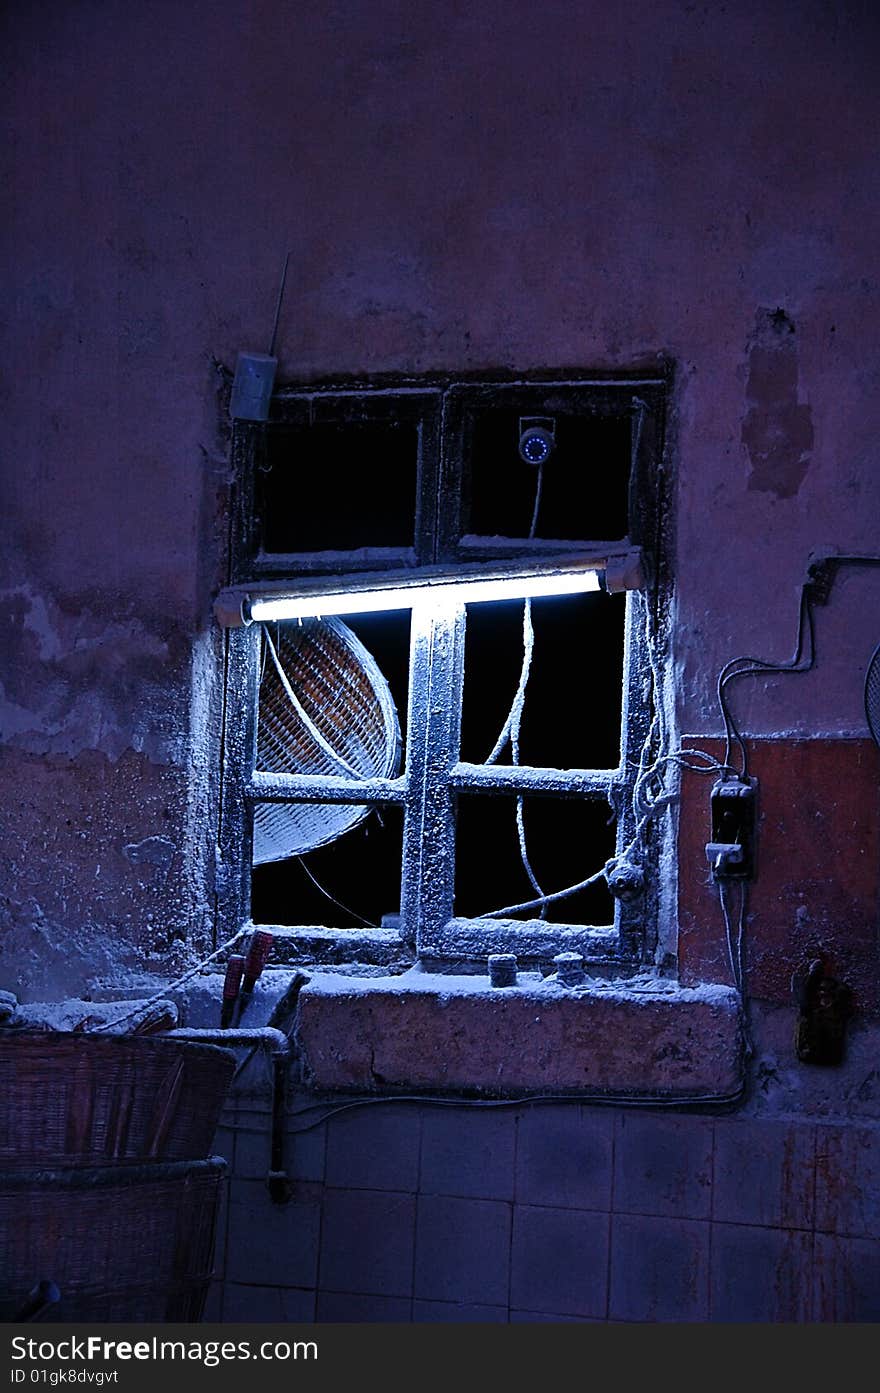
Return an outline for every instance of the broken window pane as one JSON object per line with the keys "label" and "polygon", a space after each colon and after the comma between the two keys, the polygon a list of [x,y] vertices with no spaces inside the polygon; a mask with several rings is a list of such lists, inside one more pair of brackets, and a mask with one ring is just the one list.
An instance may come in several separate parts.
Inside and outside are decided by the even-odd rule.
{"label": "broken window pane", "polygon": [[[602,868],[615,851],[615,826],[612,811],[605,802],[574,798],[530,797],[523,798],[523,822],[527,859],[540,889],[536,891],[523,864],[517,827],[516,798],[509,796],[459,794],[457,820],[455,914],[461,917],[474,917],[534,899],[539,893],[550,894],[581,882]],[[614,923],[614,903],[603,877],[594,886],[546,906],[547,922],[607,927]],[[540,918],[541,910],[539,906],[509,916],[525,920]]]}
{"label": "broken window pane", "polygon": [[[537,538],[617,540],[628,534],[628,497],[631,444],[631,416],[542,412],[532,408],[532,414],[549,418],[555,426],[555,446],[543,469],[541,493],[534,534]],[[538,469],[522,459],[519,453],[520,425],[524,412],[496,408],[473,413],[469,481],[466,485],[465,532],[485,536],[529,537],[534,511]]]}
{"label": "broken window pane", "polygon": [[262,552],[291,553],[352,550],[363,547],[413,547],[419,437],[416,423],[392,421],[319,422],[312,425],[271,425],[266,434],[264,458],[256,474],[257,531]]}
{"label": "broken window pane", "polygon": [[[395,805],[335,805],[353,826],[333,842],[303,856],[253,867],[250,912],[254,923],[283,926],[307,925],[341,929],[371,926],[380,927],[383,915],[399,914],[402,835],[402,809]],[[269,805],[257,804],[257,812]]]}
{"label": "broken window pane", "polygon": [[[522,710],[518,759],[514,760],[509,740],[497,759],[500,764],[517,763],[550,768],[617,768],[620,759],[625,607],[625,595],[591,594],[531,601],[532,653]],[[525,646],[531,641],[525,628],[523,601],[468,605],[467,620],[461,758],[470,763],[486,762],[507,720],[521,679]]]}

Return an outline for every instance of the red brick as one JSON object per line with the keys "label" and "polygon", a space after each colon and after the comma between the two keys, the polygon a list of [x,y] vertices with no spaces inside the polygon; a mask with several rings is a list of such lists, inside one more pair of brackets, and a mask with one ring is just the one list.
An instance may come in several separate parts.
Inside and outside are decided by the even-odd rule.
{"label": "red brick", "polygon": [[[880,908],[880,752],[868,739],[749,739],[749,772],[759,778],[756,880],[749,887],[746,951],[749,992],[755,998],[781,1004],[793,1003],[792,977],[820,952],[828,955],[833,973],[853,989],[858,1009],[872,1013],[880,1010],[880,980],[877,973],[876,925]],[[712,780],[686,771],[683,776],[679,832],[679,955],[683,982],[730,981],[723,925],[716,888],[711,882],[704,849],[710,832],[709,798]],[[723,742],[687,735],[682,743],[722,758]]]}

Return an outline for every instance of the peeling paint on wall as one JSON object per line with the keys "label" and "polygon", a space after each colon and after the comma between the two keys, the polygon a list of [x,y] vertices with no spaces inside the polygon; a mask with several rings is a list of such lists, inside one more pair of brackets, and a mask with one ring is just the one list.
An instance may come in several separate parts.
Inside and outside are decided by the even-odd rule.
{"label": "peeling paint on wall", "polygon": [[795,324],[782,308],[758,310],[756,328],[747,350],[749,369],[747,392],[748,407],[742,426],[742,439],[752,465],[747,488],[773,493],[778,499],[792,498],[797,494],[809,467],[814,437],[811,407],[799,401],[798,380],[799,365]]}
{"label": "peeling paint on wall", "polygon": [[[673,469],[678,526],[675,713],[692,730],[719,731],[714,685],[721,663],[740,651],[786,658],[805,558],[816,544],[873,551],[880,482],[873,455],[877,433],[876,84],[873,17],[807,0],[794,26],[790,7],[637,6],[626,18],[573,5],[561,16],[522,6],[406,11],[406,41],[377,35],[378,7],[316,7],[304,25],[214,23],[211,7],[168,6],[167,41],[155,50],[149,5],[108,26],[96,6],[55,6],[48,27],[40,7],[18,7],[8,38],[19,130],[5,150],[14,194],[0,236],[16,277],[4,315],[6,384],[0,592],[0,775],[0,953],[11,984],[69,994],[105,968],[172,971],[176,953],[211,942],[223,647],[210,622],[210,597],[225,578],[229,470],[227,413],[217,425],[216,367],[267,338],[283,249],[297,267],[280,320],[278,380],[304,382],[344,374],[649,365],[660,350],[677,364]],[[821,662],[799,685],[755,684],[743,716],[749,733],[864,734],[859,675],[876,639],[874,578],[850,576],[819,617]],[[683,875],[706,876],[703,787],[697,845]],[[158,865],[123,854],[161,855],[156,836],[177,848],[164,881]],[[155,92],[175,90],[175,103],[156,106]]]}
{"label": "peeling paint on wall", "polygon": [[63,755],[37,755],[7,748],[0,752],[0,779],[7,794],[0,812],[0,983],[26,1000],[87,993],[95,977],[135,973],[139,978],[154,971],[173,974],[210,948],[210,907],[204,904],[199,866],[182,852],[180,827],[188,795],[189,771],[150,762],[144,755],[129,751],[115,761],[99,751],[85,751],[73,758]]}
{"label": "peeling paint on wall", "polygon": [[137,843],[126,844],[123,848],[123,853],[133,866],[144,866],[155,868],[161,880],[165,880],[175,853],[175,845],[170,839],[156,835],[148,837]]}
{"label": "peeling paint on wall", "polygon": [[182,728],[180,710],[174,699],[174,683],[178,667],[183,675],[189,662],[188,642],[175,634],[169,623],[161,634],[144,618],[97,611],[86,605],[66,607],[24,583],[0,593],[0,648],[5,656],[3,678],[0,682],[0,739],[27,752],[75,755],[84,750],[97,750],[115,760],[130,748],[158,763],[181,763],[186,757],[188,732]]}

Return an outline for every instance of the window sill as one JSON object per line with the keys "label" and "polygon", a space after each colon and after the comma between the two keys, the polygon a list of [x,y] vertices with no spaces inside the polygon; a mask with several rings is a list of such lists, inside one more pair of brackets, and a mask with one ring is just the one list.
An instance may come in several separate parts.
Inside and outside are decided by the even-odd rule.
{"label": "window sill", "polygon": [[741,1093],[743,1078],[741,1017],[738,996],[727,987],[706,984],[689,988],[647,976],[625,982],[593,981],[569,989],[533,974],[523,974],[517,988],[491,989],[485,977],[441,976],[413,969],[400,976],[359,978],[315,971],[298,996],[296,1035],[307,1085],[319,1091],[434,1091],[514,1095],[553,1092],[693,1103],[732,1100]]}

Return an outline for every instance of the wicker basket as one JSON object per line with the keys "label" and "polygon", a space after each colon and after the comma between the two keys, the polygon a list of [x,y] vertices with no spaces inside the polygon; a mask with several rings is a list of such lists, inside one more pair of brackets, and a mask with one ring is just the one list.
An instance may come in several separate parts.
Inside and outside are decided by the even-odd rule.
{"label": "wicker basket", "polygon": [[0,1172],[0,1320],[14,1321],[25,1305],[29,1293],[41,1279],[56,1283],[62,1299],[47,1312],[49,1321],[195,1322],[201,1319],[212,1272],[216,1213],[227,1165],[221,1157],[204,1160],[134,1166]]}
{"label": "wicker basket", "polygon": [[209,1154],[225,1095],[235,1068],[235,1055],[221,1048],[158,1037],[104,1037],[92,1034],[0,1032],[0,1168],[119,1165],[119,1163],[204,1158]]}
{"label": "wicker basket", "polygon": [[[337,619],[314,619],[268,626],[264,633],[265,658],[259,696],[257,769],[270,773],[321,774],[352,778],[354,797],[358,779],[395,776],[399,767],[401,742],[397,713],[388,685],[375,660],[348,626]],[[255,865],[297,856],[327,844],[359,824],[371,811],[367,805],[354,803],[349,805],[312,803],[258,804],[255,809],[253,859]]]}

